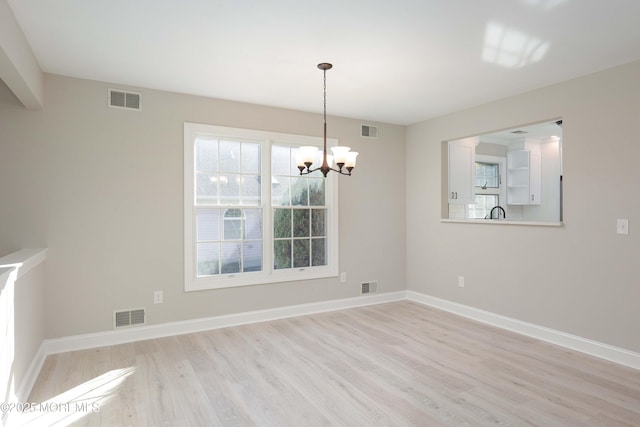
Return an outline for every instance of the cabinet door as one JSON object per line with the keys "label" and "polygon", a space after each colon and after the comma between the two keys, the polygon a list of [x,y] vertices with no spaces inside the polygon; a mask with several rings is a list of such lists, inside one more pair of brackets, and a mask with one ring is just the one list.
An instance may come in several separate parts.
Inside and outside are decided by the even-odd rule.
{"label": "cabinet door", "polygon": [[448,147],[449,184],[448,201],[451,204],[474,204],[475,159],[475,149],[478,140],[477,136],[449,142]]}
{"label": "cabinet door", "polygon": [[540,153],[535,152],[531,151],[530,155],[529,176],[529,205],[540,205],[541,199],[541,158]]}

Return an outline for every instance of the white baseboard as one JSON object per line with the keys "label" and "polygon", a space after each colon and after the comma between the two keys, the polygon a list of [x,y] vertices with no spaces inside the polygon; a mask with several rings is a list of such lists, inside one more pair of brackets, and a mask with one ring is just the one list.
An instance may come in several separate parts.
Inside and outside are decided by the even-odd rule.
{"label": "white baseboard", "polygon": [[27,402],[32,389],[44,364],[47,355],[45,346],[45,342],[42,342],[32,360],[28,368],[22,381],[16,391],[15,396],[18,402]]}
{"label": "white baseboard", "polygon": [[413,291],[399,291],[305,304],[241,313],[130,328],[44,340],[32,362],[27,373],[16,395],[21,401],[26,401],[45,361],[47,355],[94,348],[215,329],[318,313],[404,300],[409,300],[453,313],[465,317],[541,340],[640,370],[640,354],[621,348],[598,342],[475,308]]}
{"label": "white baseboard", "polygon": [[412,291],[406,291],[407,299],[494,326],[554,344],[603,359],[629,367],[640,370],[640,354],[624,349],[537,325],[493,313],[472,307]]}
{"label": "white baseboard", "polygon": [[197,332],[221,328],[293,317],[298,316],[397,301],[406,299],[406,291],[384,293],[311,303],[226,315],[144,326],[87,334],[45,340],[44,344],[47,354],[53,354],[120,344],[150,339]]}

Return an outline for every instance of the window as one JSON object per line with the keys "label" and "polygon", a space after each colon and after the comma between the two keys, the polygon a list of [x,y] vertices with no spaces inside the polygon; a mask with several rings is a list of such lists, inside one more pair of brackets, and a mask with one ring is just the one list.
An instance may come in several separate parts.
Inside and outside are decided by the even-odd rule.
{"label": "window", "polygon": [[331,176],[324,178],[320,172],[300,177],[295,161],[297,149],[302,145],[321,145],[323,139],[299,136],[185,123],[185,291],[337,276],[337,179]]}
{"label": "window", "polygon": [[[474,204],[468,204],[468,218],[473,219],[479,219],[490,218],[491,211],[495,206],[499,206],[502,201],[506,201],[504,194],[504,186],[502,182],[502,171],[504,171],[505,158],[482,155],[476,155],[475,170]],[[506,209],[506,205],[502,208]],[[496,214],[494,213],[494,219]]]}
{"label": "window", "polygon": [[475,164],[475,186],[483,189],[492,188],[499,188],[500,174],[499,163],[477,162]]}

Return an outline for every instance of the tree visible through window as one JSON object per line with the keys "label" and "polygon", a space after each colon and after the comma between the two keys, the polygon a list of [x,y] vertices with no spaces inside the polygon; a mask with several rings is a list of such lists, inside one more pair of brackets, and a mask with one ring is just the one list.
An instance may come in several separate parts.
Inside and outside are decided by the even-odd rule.
{"label": "tree visible through window", "polygon": [[[272,201],[274,224],[274,269],[300,268],[314,266],[322,266],[327,264],[326,232],[325,179],[319,171],[312,174],[301,177],[295,163],[296,147],[273,145],[272,150],[272,180],[274,187]],[[285,167],[280,165],[290,165]]]}

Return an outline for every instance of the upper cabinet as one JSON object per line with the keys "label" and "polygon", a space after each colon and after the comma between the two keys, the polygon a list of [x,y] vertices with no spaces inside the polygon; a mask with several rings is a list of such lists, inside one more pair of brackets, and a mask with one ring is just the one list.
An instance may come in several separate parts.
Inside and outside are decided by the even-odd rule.
{"label": "upper cabinet", "polygon": [[459,205],[474,204],[475,161],[475,148],[479,142],[479,137],[472,137],[457,140],[449,141],[448,146],[448,191],[448,200],[449,204]]}
{"label": "upper cabinet", "polygon": [[507,204],[512,205],[540,205],[541,201],[541,162],[540,149],[534,145],[530,145],[527,149],[510,151],[507,154]]}

